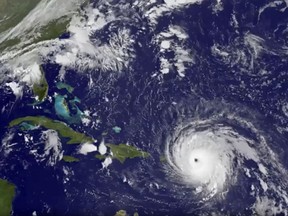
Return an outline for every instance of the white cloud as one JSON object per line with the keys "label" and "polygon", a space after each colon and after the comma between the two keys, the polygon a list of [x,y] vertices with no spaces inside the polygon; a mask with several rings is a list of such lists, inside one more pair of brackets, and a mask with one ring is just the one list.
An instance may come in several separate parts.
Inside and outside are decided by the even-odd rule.
{"label": "white cloud", "polygon": [[42,131],[42,137],[40,137],[44,140],[45,144],[44,154],[40,157],[45,158],[47,158],[49,155],[48,164],[52,166],[55,165],[58,161],[62,159],[63,155],[62,146],[60,139],[57,132],[53,130]]}
{"label": "white cloud", "polygon": [[200,3],[203,1],[201,0],[164,0],[164,1],[168,7],[179,7],[185,5],[191,4]]}
{"label": "white cloud", "polygon": [[89,143],[85,143],[81,145],[78,151],[81,155],[82,154],[87,155],[88,153],[97,151],[97,147],[94,145]]}
{"label": "white cloud", "polygon": [[[0,73],[6,73],[10,71],[9,76],[17,81],[23,81],[30,86],[35,76],[37,78],[36,69],[42,64],[48,61],[60,64],[62,67],[62,72],[69,68],[83,72],[88,71],[109,71],[120,72],[127,68],[135,56],[133,46],[135,42],[131,35],[130,30],[124,27],[107,35],[109,38],[108,42],[103,43],[98,36],[96,31],[100,30],[109,23],[118,19],[112,11],[109,13],[103,13],[89,5],[83,10],[76,12],[82,0],[73,0],[68,2],[56,0],[43,0],[23,21],[31,24],[17,26],[8,33],[5,37],[9,39],[22,36],[27,29],[30,33],[29,26],[33,29],[34,34],[38,28],[45,25],[49,22],[69,13],[72,17],[68,30],[71,34],[71,37],[67,39],[56,39],[34,43],[22,49],[18,45],[9,51],[5,51],[0,54]],[[67,9],[62,12],[58,7]],[[23,40],[28,37],[25,33]],[[39,18],[40,14],[44,14],[44,16]],[[4,39],[4,37],[0,40],[0,44]],[[95,37],[91,38],[92,33]],[[2,77],[0,81],[6,77]]]}
{"label": "white cloud", "polygon": [[85,0],[71,0],[67,1],[57,0],[41,0],[35,8],[19,23],[14,27],[0,36],[0,43],[6,40],[17,38],[21,39],[22,43],[27,43],[36,36],[40,34],[42,26],[45,26],[51,22],[65,16],[71,16],[79,6]]}
{"label": "white cloud", "polygon": [[99,146],[99,150],[98,150],[101,155],[103,155],[107,153],[107,148],[104,142],[105,141],[102,141]]}
{"label": "white cloud", "polygon": [[107,157],[104,161],[103,163],[102,161],[102,168],[107,168],[111,163],[112,165],[112,158],[111,157]]}
{"label": "white cloud", "polygon": [[164,0],[164,3],[162,4],[158,4],[151,7],[149,6],[153,5],[154,2],[152,1],[148,1],[144,7],[150,7],[150,9],[144,13],[147,18],[149,19],[151,27],[157,24],[158,23],[158,19],[166,13],[170,13],[174,11],[175,10],[180,9],[184,7],[189,5],[202,3],[203,0]]}
{"label": "white cloud", "polygon": [[10,87],[10,88],[15,96],[17,97],[15,98],[21,98],[23,94],[23,87],[21,86],[17,83],[13,81],[13,82],[6,83],[6,86]]}
{"label": "white cloud", "polygon": [[[167,30],[160,33],[155,37],[154,41],[157,46],[160,46],[160,50],[159,54],[160,58],[160,72],[163,74],[168,74],[174,66],[176,68],[177,72],[180,77],[184,77],[186,72],[187,66],[195,63],[195,59],[192,50],[185,46],[185,43],[188,38],[188,34],[186,33],[184,29],[179,26],[174,25],[170,25]],[[165,55],[167,51],[171,51],[174,53],[174,57],[170,57]]]}

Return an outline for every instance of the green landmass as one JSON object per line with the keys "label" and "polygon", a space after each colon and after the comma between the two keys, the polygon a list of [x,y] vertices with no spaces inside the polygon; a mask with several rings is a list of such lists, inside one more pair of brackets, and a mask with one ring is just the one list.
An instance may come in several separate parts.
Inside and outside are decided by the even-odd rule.
{"label": "green landmass", "polygon": [[[126,212],[128,211],[123,210],[119,210],[119,212],[118,210],[114,216],[128,216],[130,215]],[[136,212],[132,215],[134,216],[138,216],[140,215]]]}
{"label": "green landmass", "polygon": [[79,159],[71,156],[65,155],[64,155],[62,159],[64,161],[70,163],[77,162],[81,161]]}
{"label": "green landmass", "polygon": [[[36,7],[36,5],[41,1],[39,0],[0,0],[0,35],[1,33],[5,34],[10,29],[14,27],[21,22],[26,15],[28,15],[29,12]],[[9,47],[13,47],[21,42],[21,38],[10,38],[0,43],[0,51],[2,51]]]}
{"label": "green landmass", "polygon": [[20,43],[21,41],[21,39],[17,38],[13,38],[15,39],[10,39],[5,41],[2,43],[0,43],[0,51],[2,51],[9,47],[12,47]]}
{"label": "green landmass", "polygon": [[[33,24],[30,29],[23,33],[23,34],[16,37],[9,37],[5,40],[0,43],[0,52],[13,47],[19,45],[18,49],[22,49],[36,43],[47,40],[56,39],[61,35],[66,32],[72,17],[72,13],[67,15],[51,21],[45,25],[38,29],[33,28]],[[4,35],[10,30],[17,25],[22,21],[24,17],[28,15],[32,9],[34,9],[41,0],[0,0],[0,36],[2,32]],[[89,0],[83,0],[81,6],[84,7],[89,4]]]}
{"label": "green landmass", "polygon": [[95,156],[97,159],[102,160],[106,159],[107,156],[106,155],[96,154]]}
{"label": "green landmass", "polygon": [[[27,39],[33,39],[27,43],[23,43],[23,44],[20,48],[25,48],[33,44],[35,44],[42,41],[49,40],[57,38],[61,35],[67,31],[67,28],[71,20],[70,18],[66,17],[62,17],[58,19],[53,21],[52,21],[46,25],[41,28],[37,33],[31,34],[31,36]],[[9,48],[19,44],[22,40],[21,39],[16,37],[17,38],[13,38],[3,41],[0,45],[0,51],[4,51],[7,48]],[[31,29],[32,33],[33,29]],[[27,34],[29,35],[29,31]],[[35,37],[33,38],[31,38],[31,37]],[[0,24],[1,26],[1,21]],[[37,35],[36,37],[34,36]]]}
{"label": "green landmass", "polygon": [[118,210],[120,211],[116,212],[115,216],[128,216],[127,212],[124,210]]}
{"label": "green landmass", "polygon": [[47,96],[49,87],[48,83],[45,76],[45,73],[42,67],[40,67],[41,71],[41,77],[38,83],[35,83],[33,86],[33,91],[34,95],[37,99],[39,102],[43,102]]}
{"label": "green landmass", "polygon": [[104,144],[107,146],[111,149],[111,151],[113,154],[113,158],[118,160],[122,163],[124,163],[126,159],[132,159],[138,157],[142,158],[146,158],[150,156],[150,154],[146,152],[138,150],[137,148],[124,144],[114,145],[116,144]]}
{"label": "green landmass", "polygon": [[58,19],[53,21],[52,21],[45,26],[42,27],[40,31],[40,36],[34,39],[31,44],[33,44],[37,43],[41,41],[49,40],[57,38],[61,35],[67,31],[67,28],[71,20],[70,18],[66,17],[62,17]]}
{"label": "green landmass", "polygon": [[20,118],[14,120],[9,123],[9,127],[13,127],[19,125],[24,122],[25,122],[31,125],[37,126],[41,126],[48,129],[52,129],[56,131],[60,134],[61,137],[67,138],[70,140],[66,143],[69,144],[76,144],[89,142],[90,143],[94,142],[93,138],[90,137],[85,135],[86,134],[80,133],[75,131],[64,123],[59,121],[50,119],[44,116],[28,116]]}
{"label": "green landmass", "polygon": [[12,210],[12,203],[15,196],[15,185],[12,184],[5,180],[0,179],[0,216],[9,216]]}
{"label": "green landmass", "polygon": [[39,0],[0,0],[0,33],[5,31],[15,26],[41,1]]}
{"label": "green landmass", "polygon": [[62,82],[58,82],[56,85],[57,88],[60,89],[65,89],[70,93],[72,93],[74,90],[75,89],[71,86],[67,84]]}

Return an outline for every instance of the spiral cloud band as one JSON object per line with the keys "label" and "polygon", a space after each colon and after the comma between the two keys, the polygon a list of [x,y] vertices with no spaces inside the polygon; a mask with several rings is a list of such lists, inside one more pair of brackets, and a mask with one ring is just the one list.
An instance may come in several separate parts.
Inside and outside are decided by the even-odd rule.
{"label": "spiral cloud band", "polygon": [[172,161],[170,161],[173,167],[182,175],[185,182],[190,183],[197,187],[197,189],[202,191],[203,187],[213,194],[217,192],[222,191],[227,178],[231,175],[233,155],[231,146],[227,145],[230,140],[227,131],[223,130],[223,137],[219,136],[219,131],[212,132],[209,128],[207,131],[196,131],[193,129],[188,131],[176,140],[176,142],[172,148]]}
{"label": "spiral cloud band", "polygon": [[[231,115],[231,117],[226,117],[226,120],[214,118],[192,120],[189,124],[179,126],[176,130],[174,135],[167,145],[165,154],[169,165],[169,173],[177,182],[181,182],[185,185],[190,185],[192,190],[195,194],[200,196],[202,201],[215,200],[223,199],[229,193],[230,189],[237,185],[240,175],[245,176],[247,185],[249,185],[250,194],[257,198],[253,209],[260,210],[254,212],[258,213],[262,211],[265,204],[267,209],[274,208],[273,213],[283,212],[283,207],[281,203],[287,203],[287,185],[280,184],[276,181],[271,179],[270,176],[277,176],[281,179],[288,174],[279,161],[275,152],[270,148],[265,139],[256,129],[251,123]],[[275,200],[282,200],[277,203]]]}

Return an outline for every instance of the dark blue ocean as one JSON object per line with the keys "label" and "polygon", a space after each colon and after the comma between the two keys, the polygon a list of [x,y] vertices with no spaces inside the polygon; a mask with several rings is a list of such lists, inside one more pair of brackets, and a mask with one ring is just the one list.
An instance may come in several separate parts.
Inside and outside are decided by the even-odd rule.
{"label": "dark blue ocean", "polygon": [[[108,143],[129,143],[152,155],[144,161],[140,158],[128,160],[123,164],[115,160],[107,169],[102,169],[101,161],[95,158],[93,153],[86,155],[77,155],[81,162],[67,164],[62,160],[53,166],[47,166],[47,160],[38,163],[30,151],[33,147],[33,143],[24,144],[23,133],[28,133],[39,141],[41,129],[27,132],[16,132],[11,144],[17,143],[7,158],[2,150],[0,154],[1,164],[0,177],[7,179],[17,186],[16,197],[13,203],[13,216],[32,215],[33,211],[39,215],[114,215],[119,209],[125,209],[131,216],[135,211],[142,215],[196,215],[223,208],[225,213],[248,215],[252,213],[250,209],[243,208],[256,201],[244,191],[242,199],[232,193],[228,197],[230,201],[222,207],[218,202],[213,206],[200,204],[186,192],[188,188],[182,187],[183,192],[170,196],[169,184],[163,171],[163,166],[158,159],[162,156],[159,152],[164,151],[165,137],[172,133],[180,116],[178,108],[191,115],[199,104],[211,103],[216,105],[236,107],[247,111],[245,118],[252,118],[273,140],[275,151],[281,155],[283,165],[288,169],[288,130],[277,130],[277,128],[288,128],[288,118],[283,111],[283,104],[288,103],[288,60],[282,54],[281,47],[288,46],[288,11],[284,4],[266,9],[258,19],[259,9],[269,1],[233,1],[222,1],[224,9],[214,14],[211,9],[213,4],[209,1],[187,7],[162,16],[157,24],[156,31],[145,30],[138,34],[139,29],[146,25],[145,17],[140,16],[143,26],[130,23],[122,23],[134,33],[137,41],[135,48],[136,59],[131,66],[123,71],[88,71],[67,70],[64,82],[74,87],[73,95],[82,100],[78,105],[81,110],[90,110],[96,114],[91,120],[101,120],[96,129],[77,124],[70,125],[73,129],[91,136],[99,141],[104,140]],[[172,24],[179,25],[187,31],[189,38],[185,45],[197,53],[195,64],[189,65],[184,77],[180,77],[174,69],[169,74],[153,77],[152,74],[160,69],[158,57],[159,47],[155,47],[152,41],[153,36],[166,29]],[[55,113],[53,102],[46,101],[38,106],[42,109],[37,109],[33,105],[32,95],[27,86],[22,99],[18,99],[6,88],[0,88],[0,108],[6,107],[0,115],[0,136],[2,140],[10,133],[15,132],[16,128],[8,129],[9,122],[18,117],[41,115],[63,121]],[[233,56],[227,62],[214,56],[211,50],[213,44],[223,47],[243,50],[249,63],[238,62],[234,64]],[[248,32],[265,39],[265,49],[270,50],[255,58],[245,46],[244,37]],[[49,86],[49,95],[56,93],[68,93],[56,88],[60,66],[47,62],[43,66]],[[66,145],[62,138],[62,147],[65,154],[74,154],[78,145]],[[94,34],[102,36],[104,42],[111,32],[103,31]],[[231,26],[232,14],[237,18],[239,27]],[[132,187],[128,182],[123,181],[124,177],[135,180]],[[154,182],[162,182],[165,186],[158,190]],[[121,127],[121,133],[116,133],[111,129],[115,126]],[[248,187],[244,182],[235,191]],[[37,151],[43,151],[41,145],[37,145]],[[148,164],[152,165],[148,170],[144,169]],[[94,84],[88,85],[92,78]],[[172,51],[168,56],[176,55]],[[69,37],[68,33],[62,36]]]}

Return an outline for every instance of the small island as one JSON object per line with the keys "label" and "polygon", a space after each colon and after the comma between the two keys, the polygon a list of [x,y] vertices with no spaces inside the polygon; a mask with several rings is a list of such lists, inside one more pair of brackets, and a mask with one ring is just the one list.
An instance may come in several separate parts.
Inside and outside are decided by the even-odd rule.
{"label": "small island", "polygon": [[107,156],[106,155],[96,154],[95,157],[96,158],[100,160],[105,160]]}
{"label": "small island", "polygon": [[0,179],[0,216],[9,216],[12,210],[12,203],[15,196],[15,189],[16,189],[15,185],[12,184],[5,180]]}
{"label": "small island", "polygon": [[[126,212],[128,211],[123,210],[119,210],[119,212],[118,210],[114,216],[128,216],[130,215]],[[140,215],[136,212],[132,215],[134,216],[138,216]]]}
{"label": "small island", "polygon": [[70,117],[70,112],[67,102],[65,98],[66,98],[66,96],[60,95],[56,95],[55,97],[54,108],[58,117],[62,119],[69,119]]}
{"label": "small island", "polygon": [[72,156],[64,155],[62,159],[63,161],[68,163],[79,162],[80,160],[79,159]]}
{"label": "small island", "polygon": [[44,116],[27,116],[25,117],[19,118],[14,120],[9,123],[9,127],[12,127],[20,125],[24,122],[29,124],[33,126],[40,126],[48,129],[52,129],[58,132],[61,137],[67,138],[69,139],[67,143],[68,144],[92,143],[93,143],[94,139],[82,133],[77,132],[68,126],[64,123],[60,121],[50,119]]}
{"label": "small island", "polygon": [[118,210],[114,216],[128,216],[127,212],[124,210],[119,210],[119,212]]}
{"label": "small island", "polygon": [[67,84],[62,82],[58,82],[56,85],[56,86],[59,90],[64,89],[66,89],[69,93],[73,93],[74,89],[73,87]]}
{"label": "small island", "polygon": [[[83,115],[83,113],[78,107],[76,103],[79,103],[80,101],[76,96],[74,99],[70,100],[67,101],[67,95],[56,95],[55,97],[54,108],[56,113],[59,118],[65,120],[67,123],[72,124],[72,123],[77,124],[81,123],[81,119]],[[71,114],[69,106],[72,110],[76,110],[76,114]]]}
{"label": "small island", "polygon": [[122,129],[120,127],[116,126],[112,128],[113,131],[118,134],[120,133]]}

